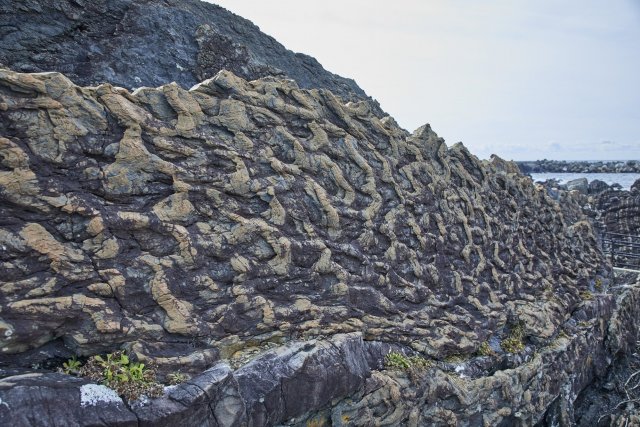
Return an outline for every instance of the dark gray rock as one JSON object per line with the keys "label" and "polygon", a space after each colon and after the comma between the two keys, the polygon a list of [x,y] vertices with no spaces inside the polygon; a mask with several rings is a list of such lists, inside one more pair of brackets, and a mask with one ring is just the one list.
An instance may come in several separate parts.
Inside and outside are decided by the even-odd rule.
{"label": "dark gray rock", "polygon": [[235,374],[243,398],[247,403],[248,423],[255,426],[270,425],[328,406],[332,400],[345,397],[356,392],[363,385],[370,372],[361,335],[357,334],[335,335],[330,341],[311,341],[297,343],[269,352],[238,370]]}
{"label": "dark gray rock", "polygon": [[610,190],[599,194],[596,199],[596,206],[599,212],[601,222],[604,231],[628,235],[640,236],[640,194],[638,191]]}
{"label": "dark gray rock", "polygon": [[270,426],[305,413],[328,407],[336,399],[342,399],[358,391],[372,372],[367,360],[365,346],[360,334],[337,334],[330,339],[294,342],[263,354],[234,373],[224,362],[179,385],[166,387],[163,397],[149,399],[144,397],[127,405],[111,390],[79,378],[57,373],[36,373],[17,375],[0,380],[0,426],[86,426],[90,425],[167,427],[174,426],[210,426],[214,427],[255,426]]}
{"label": "dark gray rock", "polygon": [[138,418],[140,427],[204,426],[227,427],[246,425],[246,417],[245,404],[240,395],[237,382],[233,376],[230,368],[225,364],[219,364],[183,384],[166,388],[164,396],[154,399],[144,399],[133,404],[132,409]]}
{"label": "dark gray rock", "polygon": [[610,186],[603,181],[595,179],[595,180],[590,181],[588,185],[588,194],[590,195],[594,195],[599,194],[610,189]]}
{"label": "dark gray rock", "polygon": [[175,81],[186,89],[224,69],[250,80],[273,75],[292,77],[302,88],[321,88],[328,89],[348,100],[368,98],[353,80],[340,77],[327,71],[312,57],[288,50],[249,21],[215,5],[195,0],[103,0],[95,1],[73,0],[8,0],[0,3],[0,64],[21,72],[38,72],[61,71],[81,85],[95,85],[108,82],[114,85],[130,88],[145,86],[155,87]]}
{"label": "dark gray rock", "polygon": [[568,191],[574,191],[574,190],[579,192],[582,194],[587,194],[588,192],[589,187],[589,183],[587,179],[585,178],[580,178],[573,180],[569,181],[566,183],[566,187]]}
{"label": "dark gray rock", "polygon": [[101,385],[93,384],[85,380],[56,373],[37,374],[33,373],[0,379],[0,425],[15,427],[52,427],[101,426],[138,427],[138,420],[116,393]]}

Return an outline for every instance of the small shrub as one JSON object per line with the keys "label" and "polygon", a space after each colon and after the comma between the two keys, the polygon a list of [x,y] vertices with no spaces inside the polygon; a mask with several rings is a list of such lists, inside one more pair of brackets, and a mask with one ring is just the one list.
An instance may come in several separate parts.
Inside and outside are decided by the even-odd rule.
{"label": "small shrub", "polygon": [[145,367],[144,363],[130,362],[129,357],[123,352],[115,352],[104,356],[92,356],[80,370],[80,375],[101,383],[116,391],[120,395],[131,401],[138,399],[142,394],[152,397],[157,397],[163,394],[163,389],[162,385],[158,384],[155,379],[155,370],[151,367]]}
{"label": "small shrub", "polygon": [[179,372],[175,372],[168,374],[166,378],[167,384],[172,385],[176,385],[184,382],[188,380],[189,376],[183,373]]}
{"label": "small shrub", "polygon": [[603,287],[603,283],[602,279],[598,278],[596,278],[595,281],[594,286],[596,290],[601,291]]}
{"label": "small shrub", "polygon": [[306,422],[306,427],[324,427],[326,424],[326,419],[323,417],[316,417],[311,419]]}
{"label": "small shrub", "polygon": [[480,346],[477,351],[478,356],[494,356],[495,354],[494,350],[492,349],[487,341],[484,341]]}
{"label": "small shrub", "polygon": [[64,361],[62,370],[65,374],[72,375],[77,375],[81,366],[81,362],[74,356],[73,358],[69,359],[65,362]]}
{"label": "small shrub", "polygon": [[524,340],[524,329],[522,323],[518,323],[512,327],[510,333],[506,338],[502,340],[501,344],[501,348],[505,351],[509,353],[517,353],[525,349]]}
{"label": "small shrub", "polygon": [[584,291],[580,293],[580,297],[584,300],[592,300],[593,298],[593,296],[591,292],[589,291]]}
{"label": "small shrub", "polygon": [[388,353],[385,357],[385,367],[390,369],[403,370],[422,369],[426,369],[432,365],[432,363],[424,358],[420,356],[407,356],[402,353],[393,351]]}
{"label": "small shrub", "polygon": [[465,359],[464,355],[458,354],[453,354],[445,357],[444,361],[447,363],[452,364],[457,364],[462,363]]}

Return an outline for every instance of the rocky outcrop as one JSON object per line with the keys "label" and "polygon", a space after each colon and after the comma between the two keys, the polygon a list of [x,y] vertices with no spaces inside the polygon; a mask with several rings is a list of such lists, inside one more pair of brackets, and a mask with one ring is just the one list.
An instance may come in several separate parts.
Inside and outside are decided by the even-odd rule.
{"label": "rocky outcrop", "polygon": [[540,184],[547,190],[550,196],[561,203],[566,215],[577,217],[580,210],[591,219],[596,229],[602,234],[608,232],[640,236],[640,191],[640,179],[634,183],[629,191],[623,189],[617,183],[610,186],[599,180],[588,181],[585,177],[561,184],[554,180],[550,180]]}
{"label": "rocky outcrop", "polygon": [[5,71],[0,77],[3,86],[1,203],[4,358],[59,340],[82,355],[127,344],[138,354],[154,357],[173,355],[171,362],[199,368],[259,342],[363,330],[367,338],[405,343],[434,358],[475,351],[481,342],[500,335],[505,323],[528,318],[532,340],[549,339],[599,275],[607,275],[588,222],[566,223],[558,207],[511,166],[497,159],[484,165],[459,145],[449,148],[426,126],[409,136],[390,119],[381,120],[370,114],[366,103],[342,105],[327,91],[301,91],[291,82],[268,79],[249,83],[226,72],[187,91],[174,84],[132,93],[108,85],[81,89],[59,74],[21,74]]}
{"label": "rocky outcrop", "polygon": [[[341,426],[402,425],[414,426],[431,425],[571,425],[578,420],[581,425],[595,425],[595,420],[606,408],[582,404],[610,396],[593,385],[580,395],[580,404],[574,411],[574,404],[581,390],[599,376],[604,378],[611,359],[630,353],[638,334],[636,320],[640,313],[640,283],[635,283],[616,295],[601,295],[596,299],[584,301],[562,326],[562,332],[544,345],[528,346],[521,355],[477,355],[436,363],[421,371],[410,372],[386,369],[381,362],[389,350],[410,351],[405,348],[375,341],[363,341],[361,333],[339,334],[324,340],[295,341],[265,352],[235,371],[223,361],[183,384],[166,388],[162,398],[140,400],[128,406],[112,391],[103,386],[59,374],[21,374],[0,380],[0,421],[17,427],[58,425],[61,419],[68,425],[135,425],[156,427],[182,425],[237,426],[289,425],[294,426],[326,425]],[[632,416],[626,413],[612,415],[613,419]]]}
{"label": "rocky outcrop", "polygon": [[640,161],[635,160],[621,161],[566,161],[546,160],[534,161],[521,161],[517,163],[523,173],[534,173],[551,172],[560,173],[564,172],[569,173],[640,173]]}
{"label": "rocky outcrop", "polygon": [[[179,370],[193,373],[195,379],[138,409],[110,400],[125,426],[131,416],[157,426],[164,420],[213,417],[220,426],[244,423],[228,417],[235,413],[253,425],[307,422],[324,415],[347,424],[357,415],[372,421],[445,422],[454,418],[469,426],[486,416],[489,423],[539,421],[561,394],[568,403],[606,364],[613,347],[606,343],[606,324],[616,312],[615,298],[609,293],[610,272],[584,216],[566,217],[560,206],[509,163],[496,157],[482,163],[458,143],[450,148],[426,125],[410,135],[388,117],[379,119],[368,102],[343,103],[327,90],[302,90],[292,81],[267,78],[250,82],[224,71],[186,91],[176,83],[132,92],[106,84],[83,89],[59,73],[25,74],[0,70],[0,366],[6,369],[41,367],[74,354],[84,356],[124,348],[141,361],[154,360],[162,373]],[[51,395],[61,380],[65,402],[82,401],[82,379],[69,383],[52,374],[21,374],[0,382],[0,397],[10,408],[21,407],[21,390]],[[406,378],[375,373],[390,346],[419,354],[435,362],[433,377],[410,387]],[[521,329],[523,350],[512,356],[500,346],[516,328]],[[494,356],[480,360],[475,355],[483,344],[491,346]],[[448,363],[453,358],[467,361],[461,369]],[[182,410],[195,404],[202,412]],[[481,411],[477,402],[492,402]],[[245,365],[255,352],[263,355]]]}
{"label": "rocky outcrop", "polygon": [[640,179],[633,184],[631,191],[622,191],[610,190],[600,193],[597,198],[596,205],[602,219],[603,229],[606,231],[636,236],[640,236],[640,192],[638,190]]}
{"label": "rocky outcrop", "polygon": [[214,75],[222,69],[226,69],[248,80],[269,76],[287,77],[295,80],[301,88],[327,88],[347,100],[366,98],[366,94],[353,80],[340,77],[327,71],[312,57],[288,50],[249,21],[215,5],[195,0],[112,0],[108,1],[64,0],[7,0],[0,3],[0,64],[21,72],[39,72],[60,71],[80,85],[97,85],[105,82],[131,89],[143,86],[155,87],[174,81],[187,88]]}

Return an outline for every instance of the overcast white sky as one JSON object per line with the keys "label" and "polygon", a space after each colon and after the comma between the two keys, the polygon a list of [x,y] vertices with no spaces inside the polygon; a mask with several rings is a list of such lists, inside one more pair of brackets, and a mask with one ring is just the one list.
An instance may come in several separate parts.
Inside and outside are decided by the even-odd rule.
{"label": "overcast white sky", "polygon": [[460,140],[475,154],[484,159],[494,152],[507,159],[524,160],[543,158],[577,160],[640,159],[640,0],[484,0],[334,0],[312,1],[288,0],[211,0],[225,8],[250,20],[291,50],[314,56],[328,70],[353,79],[405,128],[411,131],[427,122],[450,145]]}

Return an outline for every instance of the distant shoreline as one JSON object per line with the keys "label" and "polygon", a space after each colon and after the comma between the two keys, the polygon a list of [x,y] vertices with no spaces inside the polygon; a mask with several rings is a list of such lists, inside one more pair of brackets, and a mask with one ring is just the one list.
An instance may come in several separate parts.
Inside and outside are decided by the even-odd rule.
{"label": "distant shoreline", "polygon": [[[629,191],[634,183],[640,179],[640,173],[585,173],[579,172],[575,173],[571,172],[531,172],[525,174],[532,178],[534,182],[544,182],[552,180],[556,181],[559,186],[564,186],[575,180],[586,179],[588,185],[597,185],[592,183],[595,181],[599,181],[614,189]],[[602,190],[602,184],[598,184],[596,188]]]}
{"label": "distant shoreline", "polygon": [[534,161],[515,161],[521,171],[526,174],[531,173],[640,173],[640,161],[636,160],[614,161],[566,161],[548,160],[547,159]]}

